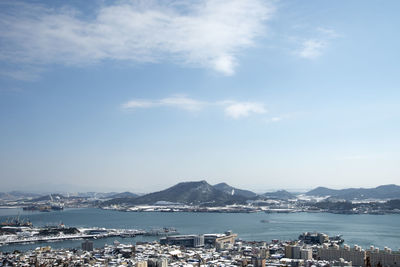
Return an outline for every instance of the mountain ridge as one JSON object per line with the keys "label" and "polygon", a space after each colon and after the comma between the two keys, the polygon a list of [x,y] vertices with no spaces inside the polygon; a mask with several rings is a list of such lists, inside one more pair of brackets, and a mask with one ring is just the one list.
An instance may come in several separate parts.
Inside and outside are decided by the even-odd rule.
{"label": "mountain ridge", "polygon": [[277,190],[279,191],[269,192],[265,193],[259,196],[273,199],[279,199],[284,200],[296,198],[295,194],[293,194],[285,190]]}
{"label": "mountain ridge", "polygon": [[218,190],[228,194],[235,195],[235,194],[241,196],[248,198],[253,198],[257,197],[257,194],[249,190],[245,190],[236,188],[231,186],[224,182],[220,183],[213,185],[214,188]]}
{"label": "mountain ridge", "polygon": [[332,189],[325,187],[318,187],[307,192],[306,195],[311,196],[328,197],[335,198],[339,198],[347,200],[360,199],[366,199],[370,198],[375,199],[400,199],[400,186],[393,184],[389,184],[385,185],[381,185],[374,188],[356,188],[336,189]]}
{"label": "mountain ridge", "polygon": [[151,193],[134,198],[118,198],[103,202],[103,205],[120,204],[132,204],[136,205],[141,204],[153,204],[157,202],[162,201],[194,205],[211,205],[244,204],[247,199],[238,195],[230,195],[216,189],[204,180],[200,181],[182,182],[161,191]]}

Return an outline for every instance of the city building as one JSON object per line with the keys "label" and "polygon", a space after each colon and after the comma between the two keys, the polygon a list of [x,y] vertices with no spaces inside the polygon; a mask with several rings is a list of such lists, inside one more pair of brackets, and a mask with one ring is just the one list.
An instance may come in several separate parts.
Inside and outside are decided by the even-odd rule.
{"label": "city building", "polygon": [[379,250],[379,248],[374,248],[372,245],[369,250],[366,251],[366,261],[365,265],[369,267],[370,266],[384,266],[382,267],[388,266],[393,267],[400,266],[400,252],[394,252],[389,248],[385,247],[384,250]]}
{"label": "city building", "polygon": [[205,239],[204,235],[175,235],[173,236],[168,236],[160,239],[160,243],[162,244],[175,245],[187,247],[203,247],[205,243]]}
{"label": "city building", "polygon": [[297,245],[286,245],[285,248],[285,257],[291,259],[301,259],[308,260],[312,259],[312,249],[308,247],[302,246],[295,244]]}
{"label": "city building", "polygon": [[93,251],[93,242],[91,241],[85,240],[81,245],[82,250],[85,251]]}
{"label": "city building", "polygon": [[366,257],[366,252],[359,246],[355,245],[354,248],[350,248],[347,244],[342,247],[336,244],[332,246],[328,246],[328,244],[324,244],[322,247],[318,248],[317,259],[322,260],[327,260],[329,261],[338,260],[341,258],[349,262],[351,261],[354,266],[364,266],[365,261]]}
{"label": "city building", "polygon": [[325,243],[329,242],[329,236],[323,233],[319,233],[315,232],[314,233],[306,232],[299,236],[299,240],[300,240],[307,244],[319,244],[321,245]]}

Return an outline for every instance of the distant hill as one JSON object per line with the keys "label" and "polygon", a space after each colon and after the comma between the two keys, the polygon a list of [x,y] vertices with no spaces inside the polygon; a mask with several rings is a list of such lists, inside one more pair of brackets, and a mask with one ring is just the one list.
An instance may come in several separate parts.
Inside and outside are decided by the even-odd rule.
{"label": "distant hill", "polygon": [[360,199],[400,199],[400,186],[395,185],[391,184],[389,185],[385,185],[379,186],[375,188],[353,188],[343,189],[339,190],[322,187],[318,187],[306,193],[306,195],[311,196],[321,196],[326,197],[339,198],[347,200]]}
{"label": "distant hill", "polygon": [[9,194],[4,192],[0,192],[0,199],[5,200],[10,200],[15,198]]}
{"label": "distant hill", "polygon": [[331,196],[337,194],[337,192],[340,190],[325,188],[327,187],[318,187],[314,189],[307,192],[306,195],[311,196]]}
{"label": "distant hill", "polygon": [[32,201],[30,202],[46,201],[50,201],[50,200],[54,201],[62,199],[64,199],[68,198],[60,194],[50,194],[48,195],[43,196],[36,198],[35,198],[29,201]]}
{"label": "distant hill", "polygon": [[257,197],[257,194],[253,192],[248,190],[244,190],[233,187],[225,183],[220,183],[212,186],[214,187],[214,188],[225,193],[232,195],[236,195],[251,199]]}
{"label": "distant hill", "polygon": [[238,195],[233,195],[222,192],[216,189],[205,181],[198,181],[194,182],[185,182],[179,183],[167,189],[157,192],[151,193],[135,198],[118,198],[103,202],[103,205],[120,204],[126,203],[127,204],[153,204],[160,201],[164,201],[176,203],[199,205],[207,205],[212,206],[239,203],[245,203],[246,198]]}
{"label": "distant hill", "polygon": [[139,196],[140,195],[134,194],[136,193],[127,192],[123,192],[121,193],[117,193],[113,195],[109,196],[106,197],[108,198],[135,198]]}
{"label": "distant hill", "polygon": [[285,190],[279,190],[275,192],[268,192],[261,195],[263,197],[269,198],[272,199],[282,199],[280,200],[293,199],[297,197],[293,194]]}
{"label": "distant hill", "polygon": [[65,193],[66,196],[71,197],[89,198],[107,198],[116,194],[118,194],[118,192],[106,192],[108,193],[102,192],[78,192],[74,193]]}
{"label": "distant hill", "polygon": [[10,191],[12,192],[3,193],[5,192],[0,192],[0,199],[7,200],[28,199],[31,198],[41,197],[41,194],[25,192],[21,191]]}

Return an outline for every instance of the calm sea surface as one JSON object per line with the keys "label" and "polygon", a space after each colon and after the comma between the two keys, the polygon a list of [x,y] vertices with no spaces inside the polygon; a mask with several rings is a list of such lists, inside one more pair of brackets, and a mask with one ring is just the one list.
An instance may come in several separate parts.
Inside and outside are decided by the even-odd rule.
{"label": "calm sea surface", "polygon": [[[366,247],[373,245],[382,248],[386,245],[394,250],[400,249],[400,215],[346,215],[323,213],[303,213],[281,214],[252,213],[248,214],[232,213],[196,213],[130,212],[124,212],[96,209],[90,209],[67,209],[63,211],[56,211],[47,213],[22,211],[21,209],[0,209],[0,221],[19,214],[21,218],[29,219],[35,226],[54,225],[63,222],[66,226],[87,227],[124,228],[146,229],[166,227],[175,227],[181,234],[202,233],[218,233],[230,230],[238,234],[240,239],[249,240],[262,240],[269,241],[273,239],[287,240],[296,239],[300,233],[307,231],[314,231],[323,232],[330,235],[342,234],[346,244],[352,245],[356,244]],[[0,251],[6,251],[34,249],[39,246],[49,245],[55,248],[79,248],[82,240],[67,241],[35,244],[13,245],[0,246]],[[134,243],[138,241],[144,241],[158,239],[153,237],[139,237],[133,238],[113,238],[94,240],[95,247],[101,247],[106,243],[110,244],[115,240],[125,243]],[[263,223],[262,219],[268,221]]]}

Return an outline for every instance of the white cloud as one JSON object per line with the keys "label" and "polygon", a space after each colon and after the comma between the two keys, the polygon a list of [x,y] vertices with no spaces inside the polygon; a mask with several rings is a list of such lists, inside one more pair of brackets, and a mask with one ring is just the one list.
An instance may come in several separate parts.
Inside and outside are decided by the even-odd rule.
{"label": "white cloud", "polygon": [[183,96],[173,96],[171,97],[165,98],[158,100],[132,100],[128,102],[121,105],[123,109],[127,109],[148,108],[155,107],[171,107],[178,108],[190,111],[200,110],[206,103],[199,101]]}
{"label": "white cloud", "polygon": [[253,45],[255,38],[265,33],[264,23],[274,10],[272,5],[262,0],[204,0],[193,2],[165,1],[131,1],[125,0],[109,5],[100,6],[92,18],[86,18],[76,10],[64,7],[59,9],[49,8],[42,5],[9,1],[1,3],[0,37],[0,61],[18,65],[43,66],[52,64],[75,65],[79,66],[96,63],[105,60],[122,60],[132,62],[157,62],[171,60],[176,63],[209,68],[227,75],[234,74],[239,51]]}
{"label": "white cloud", "polygon": [[277,122],[282,120],[282,117],[274,117],[270,119],[272,120],[270,121]]}
{"label": "white cloud", "polygon": [[269,120],[272,122],[278,122],[282,120],[284,118],[280,117],[273,117]]}
{"label": "white cloud", "polygon": [[234,74],[234,70],[235,64],[236,66],[235,60],[232,56],[228,56],[227,55],[217,58],[214,62],[214,68],[219,71],[226,74],[227,75],[232,75]]}
{"label": "white cloud", "polygon": [[301,49],[298,51],[298,55],[303,58],[309,59],[313,59],[318,57],[322,54],[322,50],[325,48],[326,44],[326,42],[321,40],[311,39],[303,42],[302,45]]}
{"label": "white cloud", "polygon": [[323,27],[319,27],[318,26],[317,31],[323,34],[327,38],[336,38],[340,37],[340,33],[339,35],[335,30],[328,28]]}
{"label": "white cloud", "polygon": [[225,108],[224,109],[225,113],[230,117],[237,119],[242,117],[246,117],[252,114],[252,113],[259,114],[263,114],[267,112],[263,104],[259,103],[251,102],[225,102],[227,103]]}
{"label": "white cloud", "polygon": [[144,100],[132,100],[126,103],[122,104],[122,108],[127,109],[144,108],[148,108],[153,107],[158,105],[160,104],[155,102]]}
{"label": "white cloud", "polygon": [[16,80],[27,81],[34,81],[38,80],[40,76],[39,73],[43,70],[40,68],[34,68],[26,66],[25,67],[16,69],[15,68],[10,70],[1,70],[0,68],[0,76],[4,76],[9,77]]}
{"label": "white cloud", "polygon": [[227,116],[236,119],[247,117],[253,114],[263,114],[267,112],[264,104],[257,102],[243,102],[227,100],[222,101],[210,102],[200,101],[190,98],[183,96],[174,96],[170,97],[157,100],[139,100],[135,99],[122,104],[121,107],[124,109],[132,110],[140,108],[168,107],[183,109],[189,111],[199,111],[207,107],[214,107],[221,108]]}
{"label": "white cloud", "polygon": [[306,59],[315,59],[321,56],[325,52],[326,48],[330,45],[331,41],[341,36],[337,32],[329,28],[319,27],[315,29],[314,28],[313,33],[314,37],[310,38],[293,38],[297,40],[296,44],[301,46],[295,50],[295,54],[300,57]]}
{"label": "white cloud", "polygon": [[182,96],[173,96],[175,97],[171,97],[165,98],[159,101],[160,105],[175,107],[180,108],[186,110],[193,111],[200,110],[206,103]]}

